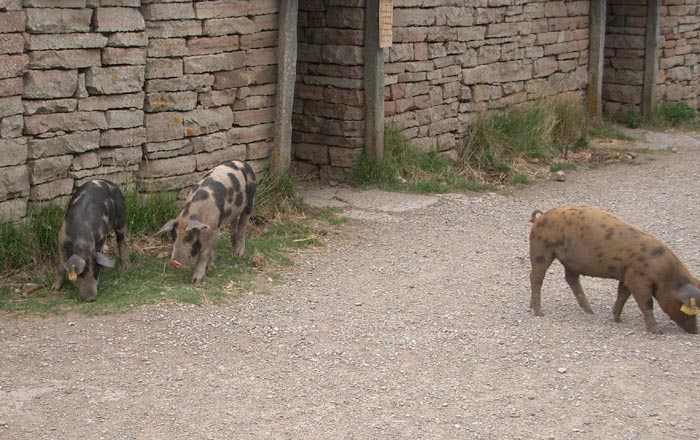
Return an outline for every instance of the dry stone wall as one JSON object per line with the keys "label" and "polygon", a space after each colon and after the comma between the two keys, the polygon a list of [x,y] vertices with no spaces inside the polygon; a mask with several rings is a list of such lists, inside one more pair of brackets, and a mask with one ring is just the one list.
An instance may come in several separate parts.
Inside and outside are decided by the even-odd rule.
{"label": "dry stone wall", "polygon": [[91,178],[104,177],[121,184],[135,182],[143,190],[186,188],[203,173],[225,159],[246,159],[259,171],[266,167],[272,148],[276,79],[277,12],[279,0],[215,1],[131,0],[0,0],[0,218],[16,219],[25,216],[29,205],[67,198],[78,185]]}
{"label": "dry stone wall", "polygon": [[364,147],[364,89],[363,85],[364,59],[363,51],[364,37],[364,0],[310,0],[299,3],[297,77],[293,121],[293,156],[295,168],[300,174],[318,176],[324,179],[345,180]]}
{"label": "dry stone wall", "polygon": [[478,112],[490,109],[498,109],[555,94],[572,92],[581,94],[587,84],[589,25],[589,0],[574,1],[509,0],[394,0],[394,44],[385,53],[385,108],[387,121],[403,131],[418,147],[452,153]]}
{"label": "dry stone wall", "polygon": [[659,72],[656,97],[661,101],[682,101],[694,108],[700,109],[700,3],[696,0],[664,0],[662,3],[660,28],[662,39],[661,50],[659,56]]}

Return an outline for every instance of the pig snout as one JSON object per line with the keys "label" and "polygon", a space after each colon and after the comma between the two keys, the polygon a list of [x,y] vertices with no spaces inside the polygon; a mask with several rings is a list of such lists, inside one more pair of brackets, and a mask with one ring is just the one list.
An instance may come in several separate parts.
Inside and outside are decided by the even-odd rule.
{"label": "pig snout", "polygon": [[183,267],[182,263],[174,259],[170,260],[170,266],[176,269],[180,269]]}

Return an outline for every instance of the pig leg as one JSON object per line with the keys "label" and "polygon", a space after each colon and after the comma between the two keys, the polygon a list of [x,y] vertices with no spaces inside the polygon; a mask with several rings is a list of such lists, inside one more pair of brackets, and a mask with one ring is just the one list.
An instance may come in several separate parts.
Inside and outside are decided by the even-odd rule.
{"label": "pig leg", "polygon": [[247,223],[251,213],[246,209],[240,214],[239,218],[234,218],[231,223],[231,240],[235,256],[239,257],[243,255],[245,250],[245,239],[247,227]]}
{"label": "pig leg", "polygon": [[613,307],[613,316],[615,322],[621,322],[621,313],[626,302],[630,295],[630,292],[621,281],[618,286],[617,298]]}
{"label": "pig leg", "polygon": [[120,230],[115,230],[115,233],[119,251],[120,259],[120,263],[123,269],[128,269],[129,265],[129,261],[128,248],[127,243],[125,238],[124,227]]}
{"label": "pig leg", "polygon": [[630,282],[625,283],[627,287],[634,297],[643,316],[646,326],[648,332],[655,334],[662,334],[662,332],[658,325],[653,312],[653,306],[654,302],[652,292],[650,287],[642,282],[634,280]]}
{"label": "pig leg", "polygon": [[203,278],[208,265],[211,260],[213,263],[214,256],[213,247],[216,240],[214,239],[211,244],[204,247],[200,252],[199,256],[194,272],[192,280],[193,283],[198,284]]}
{"label": "pig leg", "polygon": [[569,285],[573,292],[579,305],[585,312],[589,314],[593,314],[591,307],[585,294],[580,283],[580,275],[569,270],[570,269],[565,268],[565,280]]}
{"label": "pig leg", "polygon": [[531,291],[531,295],[530,308],[532,309],[535,316],[543,316],[541,308],[541,289],[546,272],[553,260],[553,255],[541,256],[535,256],[536,252],[531,252],[531,261],[532,267],[530,275]]}
{"label": "pig leg", "polygon": [[58,246],[60,247],[59,254],[59,258],[60,260],[54,281],[51,287],[51,290],[59,290],[62,286],[65,280],[66,272],[63,266],[63,262],[67,261],[67,257],[64,250],[62,246]]}

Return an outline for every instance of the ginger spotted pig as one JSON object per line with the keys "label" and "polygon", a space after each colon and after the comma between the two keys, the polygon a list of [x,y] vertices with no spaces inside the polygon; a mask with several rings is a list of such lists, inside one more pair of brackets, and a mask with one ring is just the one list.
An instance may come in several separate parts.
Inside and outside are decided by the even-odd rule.
{"label": "ginger spotted pig", "polygon": [[254,171],[247,163],[240,161],[226,161],[208,172],[199,183],[193,187],[178,217],[167,222],[155,235],[159,236],[170,232],[173,242],[170,265],[178,270],[188,264],[191,258],[198,258],[192,279],[192,283],[199,283],[204,276],[206,269],[214,267],[214,247],[219,236],[221,228],[229,224],[231,228],[231,238],[234,254],[239,257],[244,254],[247,223],[252,212],[257,183]]}
{"label": "ginger spotted pig", "polygon": [[666,245],[652,235],[607,212],[592,207],[574,206],[565,206],[552,209],[544,213],[538,210],[534,211],[531,218],[532,226],[529,239],[531,266],[531,299],[530,306],[536,316],[542,316],[541,301],[541,288],[546,272],[554,259],[560,260],[565,269],[565,278],[572,290],[581,308],[587,313],[593,313],[579,281],[580,275],[619,280],[617,298],[613,307],[614,320],[620,323],[620,315],[627,299],[633,295],[643,315],[647,330],[652,333],[661,334],[660,329],[653,312],[654,298],[665,313],[686,332],[697,333],[696,315],[700,304],[700,283]]}

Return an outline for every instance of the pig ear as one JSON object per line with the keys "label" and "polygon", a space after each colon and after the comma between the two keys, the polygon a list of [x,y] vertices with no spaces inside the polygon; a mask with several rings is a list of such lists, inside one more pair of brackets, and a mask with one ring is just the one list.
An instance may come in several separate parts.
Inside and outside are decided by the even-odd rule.
{"label": "pig ear", "polygon": [[170,219],[166,224],[162,226],[160,230],[154,234],[153,235],[154,237],[158,237],[168,232],[172,231],[175,223],[175,219]]}
{"label": "pig ear", "polygon": [[104,254],[100,252],[95,252],[94,257],[95,255],[95,260],[97,264],[104,267],[113,268],[115,267],[115,262]]}
{"label": "pig ear", "polygon": [[679,293],[678,298],[681,302],[687,306],[691,306],[690,300],[695,298],[696,306],[700,306],[700,289],[689,283],[683,286],[679,289]]}
{"label": "pig ear", "polygon": [[70,257],[63,263],[63,267],[66,272],[71,272],[71,267],[74,266],[75,268],[75,273],[79,275],[83,272],[87,262],[80,257],[74,254]]}
{"label": "pig ear", "polygon": [[198,229],[200,230],[209,228],[209,226],[199,221],[194,219],[190,219],[187,224],[186,231],[189,231],[193,229]]}

